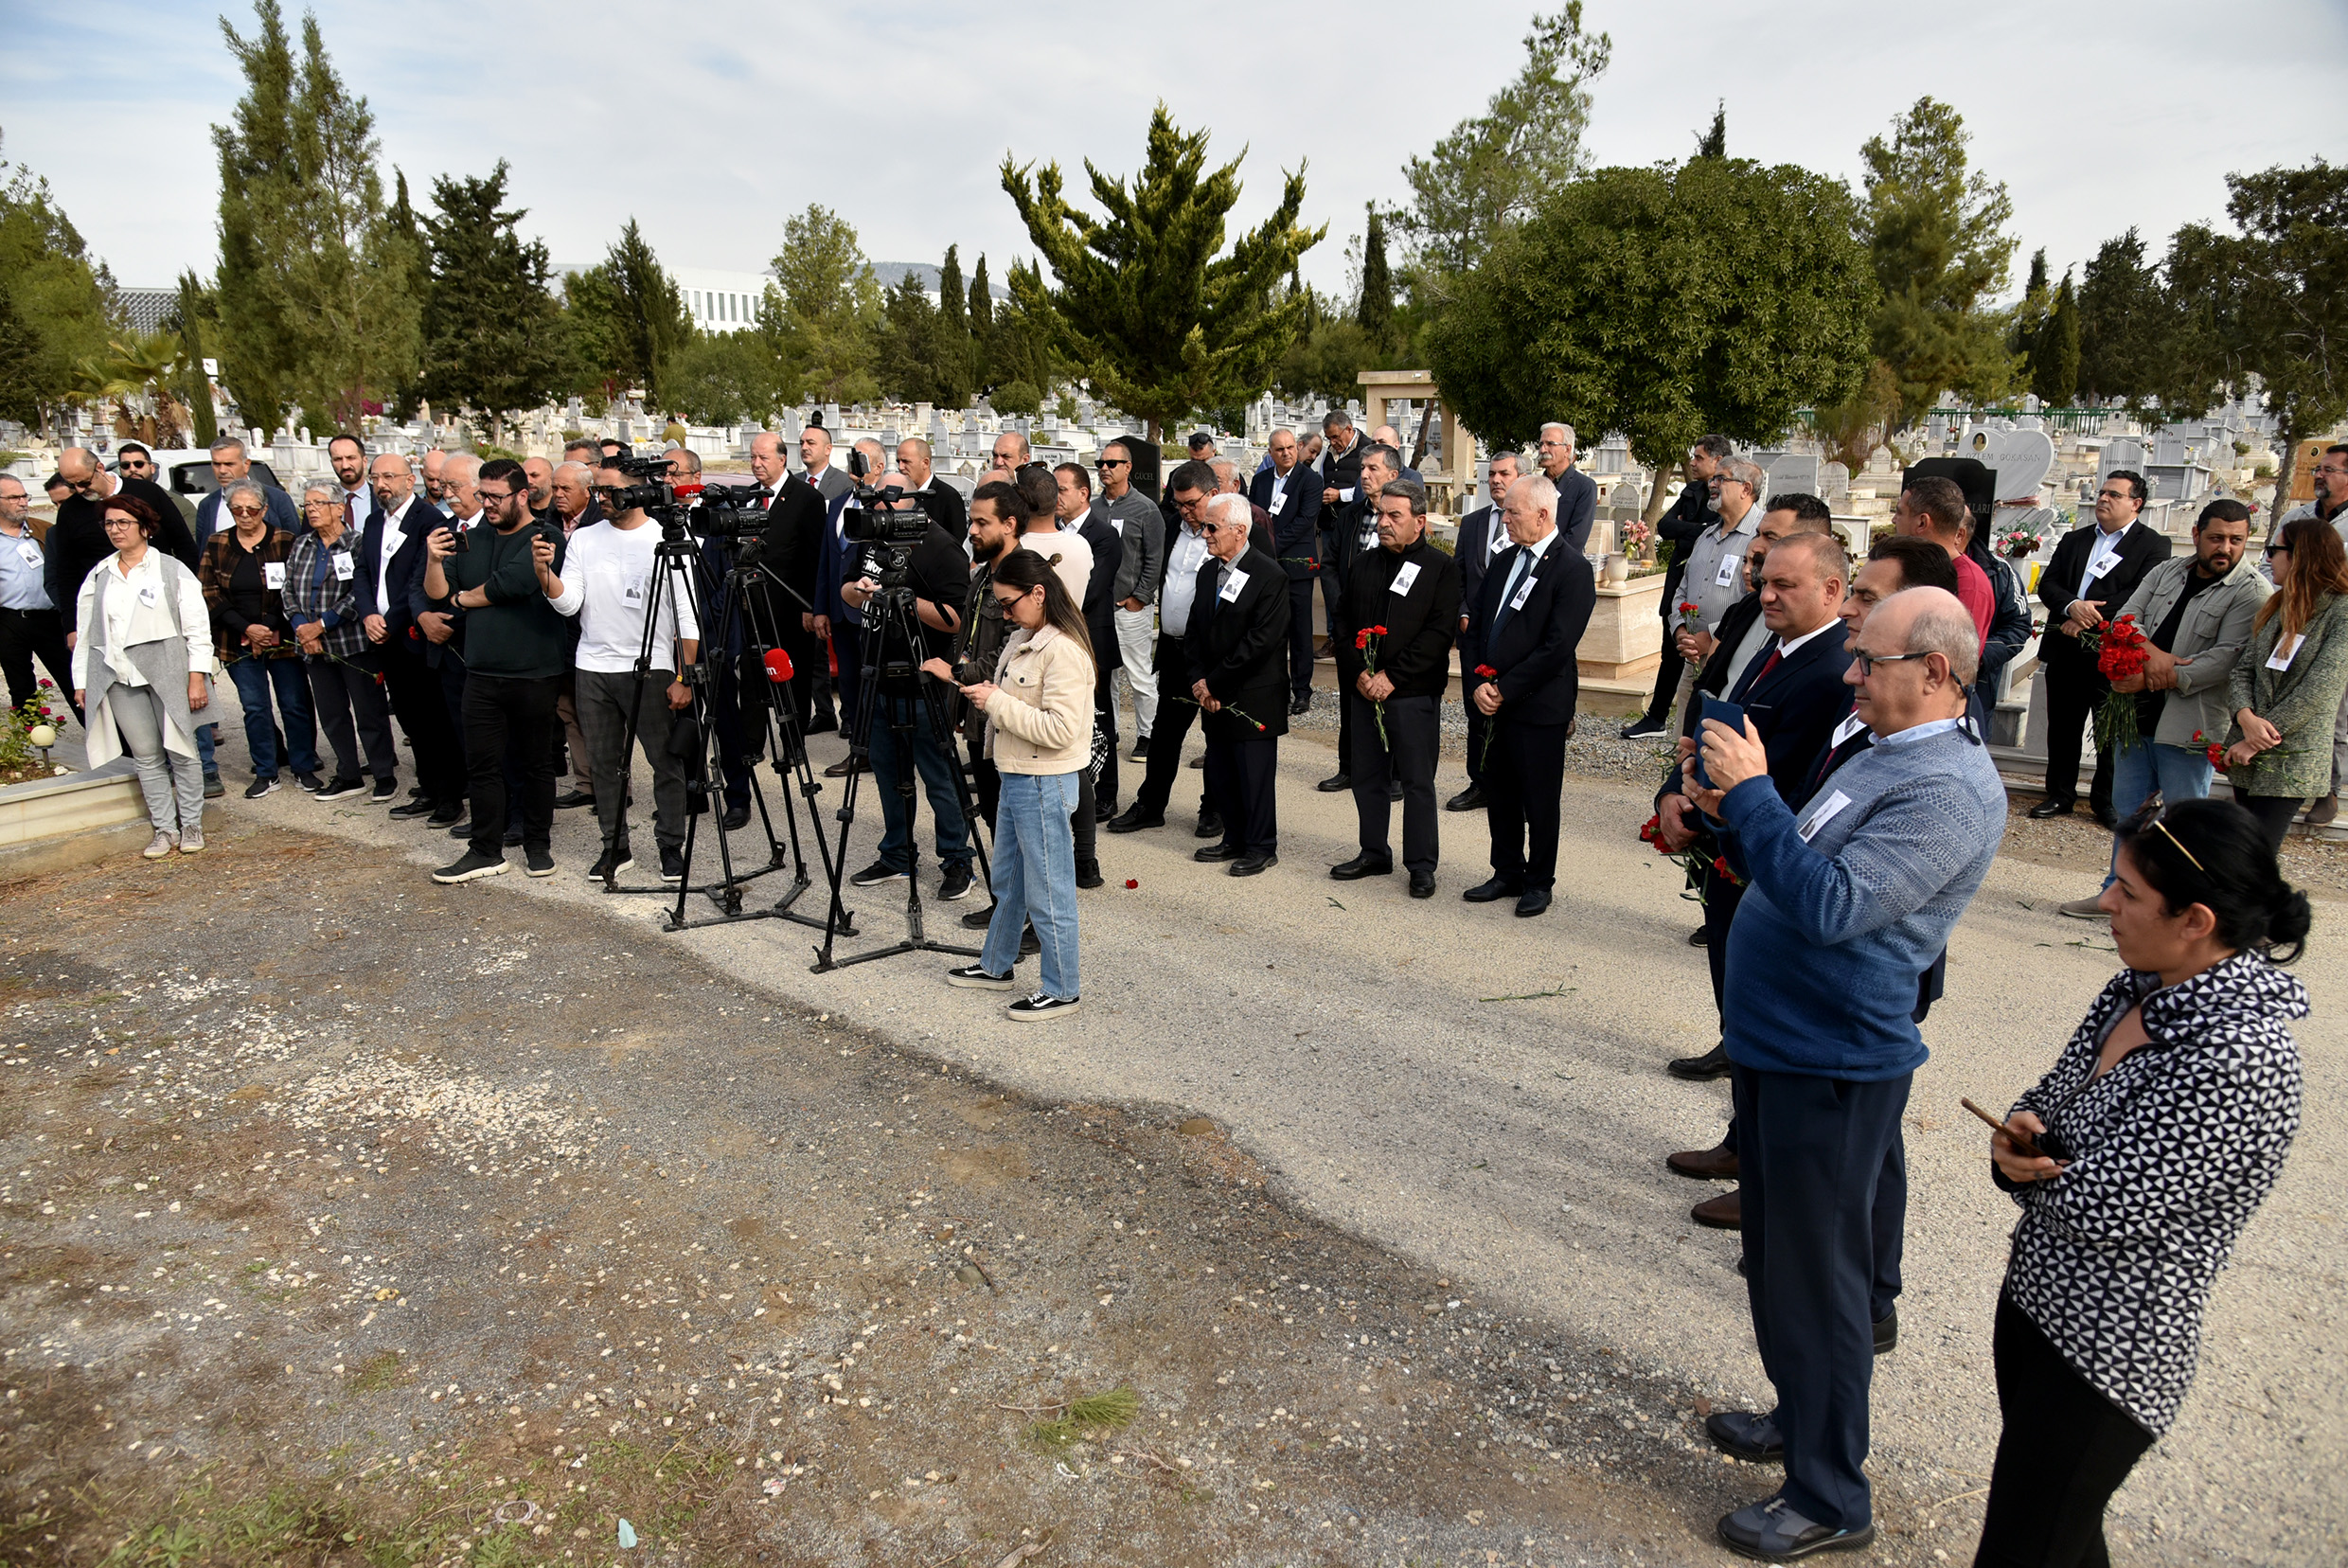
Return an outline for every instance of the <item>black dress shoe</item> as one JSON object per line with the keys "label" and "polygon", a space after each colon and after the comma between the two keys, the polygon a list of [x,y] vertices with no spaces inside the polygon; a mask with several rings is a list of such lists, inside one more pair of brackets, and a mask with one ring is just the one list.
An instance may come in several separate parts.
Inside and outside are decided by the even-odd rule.
{"label": "black dress shoe", "polygon": [[1329,868],[1333,880],[1345,881],[1361,880],[1365,877],[1390,875],[1395,868],[1391,858],[1375,858],[1365,853]]}
{"label": "black dress shoe", "polygon": [[1486,805],[1485,793],[1480,786],[1470,784],[1467,789],[1450,798],[1445,804],[1446,811],[1462,812],[1481,809]]}
{"label": "black dress shoe", "polygon": [[1219,838],[1223,830],[1218,814],[1211,812],[1202,812],[1199,819],[1194,836],[1201,839]]}
{"label": "black dress shoe", "polygon": [[414,799],[390,809],[386,816],[396,820],[408,820],[418,818],[430,818],[438,809],[431,801],[423,799]]}
{"label": "black dress shoe", "polygon": [[1702,1055],[1671,1060],[1667,1063],[1667,1071],[1675,1077],[1693,1081],[1707,1081],[1727,1077],[1731,1074],[1731,1064],[1725,1051],[1725,1043],[1720,1043]]}
{"label": "black dress shoe", "polygon": [[2029,809],[2026,814],[2029,818],[2041,820],[2073,813],[2075,802],[2047,797]]}
{"label": "black dress shoe", "polygon": [[1128,833],[1147,829],[1163,828],[1165,824],[1163,813],[1147,811],[1137,804],[1106,823],[1112,833]]}
{"label": "black dress shoe", "polygon": [[1217,843],[1202,846],[1194,851],[1194,860],[1202,863],[1214,863],[1238,860],[1243,852],[1238,846],[1226,843]]}
{"label": "black dress shoe", "polygon": [[1289,709],[1290,716],[1301,716],[1308,712],[1311,705],[1311,698],[1309,694],[1292,698]]}
{"label": "black dress shoe", "polygon": [[837,728],[837,721],[832,713],[818,713],[811,716],[805,728],[805,734],[811,735],[834,732]]}
{"label": "black dress shoe", "polygon": [[1724,1141],[1720,1144],[1704,1150],[1674,1152],[1666,1156],[1666,1167],[1675,1173],[1694,1180],[1735,1180],[1738,1175],[1738,1155]]}
{"label": "black dress shoe", "polygon": [[1515,915],[1521,918],[1536,917],[1545,912],[1552,902],[1552,892],[1545,888],[1528,888],[1520,897],[1514,911]]}
{"label": "black dress shoe", "polygon": [[2098,808],[2093,811],[2093,818],[2103,829],[2108,832],[2116,832],[2119,825],[2119,821],[2114,811],[2108,808]]}
{"label": "black dress shoe", "polygon": [[1878,1356],[1888,1353],[1896,1347],[1898,1336],[1898,1326],[1895,1306],[1887,1311],[1886,1317],[1873,1324],[1873,1353]]}
{"label": "black dress shoe", "polygon": [[1349,773],[1342,771],[1318,782],[1315,787],[1321,793],[1340,793],[1350,789],[1352,783]]}
{"label": "black dress shoe", "polygon": [[1686,939],[1688,945],[1692,947],[1703,948],[1708,946],[1708,930],[1700,925],[1691,932]]}
{"label": "black dress shoe", "polygon": [[555,799],[555,809],[564,810],[594,806],[594,796],[591,792],[575,789]]}
{"label": "black dress shoe", "polygon": [[1076,885],[1081,889],[1092,889],[1104,885],[1105,881],[1097,859],[1078,860],[1076,864]]}
{"label": "black dress shoe", "polygon": [[1432,898],[1435,890],[1435,879],[1432,873],[1413,871],[1409,875],[1409,894],[1413,899],[1423,900]]}
{"label": "black dress shoe", "polygon": [[1096,801],[1094,819],[1096,825],[1109,823],[1118,814],[1114,801]]}
{"label": "black dress shoe", "polygon": [[1276,853],[1247,853],[1233,861],[1229,868],[1229,875],[1236,877],[1253,876],[1278,864]]}
{"label": "black dress shoe", "polygon": [[721,818],[720,826],[723,831],[737,831],[748,826],[751,814],[749,805],[729,806]]}
{"label": "black dress shoe", "polygon": [[996,906],[990,902],[987,906],[968,913],[961,918],[961,924],[964,929],[984,931],[990,926]]}
{"label": "black dress shoe", "polygon": [[1485,903],[1521,897],[1524,890],[1521,882],[1497,877],[1465,890],[1461,896],[1465,901]]}

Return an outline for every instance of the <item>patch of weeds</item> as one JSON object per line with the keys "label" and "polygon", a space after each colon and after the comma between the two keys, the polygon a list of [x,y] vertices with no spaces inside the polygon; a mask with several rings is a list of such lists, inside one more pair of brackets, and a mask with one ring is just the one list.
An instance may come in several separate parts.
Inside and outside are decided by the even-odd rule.
{"label": "patch of weeds", "polygon": [[397,1351],[386,1350],[364,1362],[350,1377],[348,1386],[353,1392],[369,1393],[402,1386],[408,1380],[404,1377],[401,1359]]}
{"label": "patch of weeds", "polygon": [[1124,1429],[1136,1418],[1140,1407],[1137,1394],[1129,1387],[1122,1386],[1070,1402],[1056,1419],[1036,1424],[1029,1431],[1030,1439],[1047,1450],[1062,1450],[1084,1438]]}

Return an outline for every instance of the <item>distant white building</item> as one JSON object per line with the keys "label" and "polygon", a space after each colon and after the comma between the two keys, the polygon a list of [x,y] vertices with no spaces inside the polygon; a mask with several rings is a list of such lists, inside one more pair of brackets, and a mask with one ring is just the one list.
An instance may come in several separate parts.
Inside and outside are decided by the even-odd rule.
{"label": "distant white building", "polygon": [[733,332],[756,325],[760,302],[769,280],[766,274],[697,269],[673,269],[671,274],[681,293],[688,316],[697,328],[709,332]]}

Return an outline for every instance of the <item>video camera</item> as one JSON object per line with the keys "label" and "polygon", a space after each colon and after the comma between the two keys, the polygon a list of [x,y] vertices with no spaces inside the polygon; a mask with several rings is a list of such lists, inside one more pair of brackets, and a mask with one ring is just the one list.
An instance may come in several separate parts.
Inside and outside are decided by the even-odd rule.
{"label": "video camera", "polygon": [[870,469],[863,451],[851,451],[849,463],[857,506],[842,514],[842,536],[863,551],[858,573],[877,582],[884,594],[900,593],[908,587],[912,547],[925,540],[932,523],[922,495],[895,485],[876,489],[868,483]]}
{"label": "video camera", "polygon": [[605,498],[606,509],[614,514],[641,508],[663,525],[665,537],[682,538],[686,530],[703,539],[743,540],[746,552],[761,540],[770,520],[765,512],[720,498],[733,492],[707,487],[699,479],[683,484],[667,483],[668,454],[647,456],[621,456],[607,462],[640,482],[610,492]]}

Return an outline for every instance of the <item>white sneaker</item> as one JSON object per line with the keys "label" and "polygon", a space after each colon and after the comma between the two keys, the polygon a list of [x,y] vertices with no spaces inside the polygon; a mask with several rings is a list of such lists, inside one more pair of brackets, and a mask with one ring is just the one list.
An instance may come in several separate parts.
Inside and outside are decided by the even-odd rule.
{"label": "white sneaker", "polygon": [[205,846],[204,836],[200,830],[190,829],[184,829],[178,841],[179,851],[183,854],[194,854],[202,852]]}
{"label": "white sneaker", "polygon": [[157,860],[169,856],[178,846],[178,838],[169,831],[157,830],[151,842],[143,852],[143,859]]}

